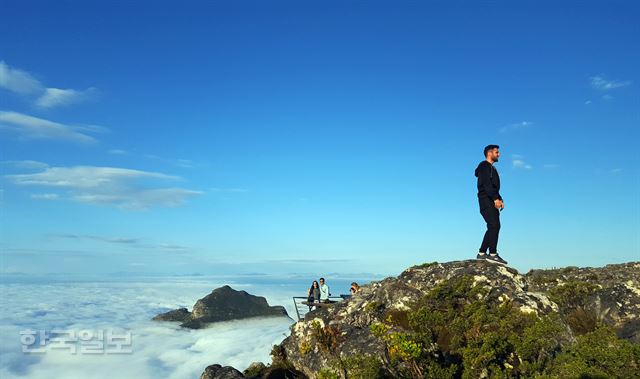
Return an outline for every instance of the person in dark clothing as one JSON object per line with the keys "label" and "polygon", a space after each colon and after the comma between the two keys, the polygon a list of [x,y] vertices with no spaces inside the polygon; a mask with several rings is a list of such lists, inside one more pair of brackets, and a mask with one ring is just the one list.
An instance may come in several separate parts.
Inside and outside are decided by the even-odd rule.
{"label": "person in dark clothing", "polygon": [[320,290],[318,282],[314,280],[311,287],[309,288],[308,293],[308,297],[309,311],[316,308],[312,304],[320,301]]}
{"label": "person in dark clothing", "polygon": [[487,224],[487,228],[476,258],[486,260],[494,263],[507,264],[507,262],[498,255],[497,246],[500,227],[500,213],[504,208],[504,202],[499,192],[500,188],[500,180],[499,175],[493,164],[499,160],[500,153],[498,145],[489,145],[484,148],[485,160],[479,163],[475,171],[475,176],[477,177],[478,199],[480,212]]}

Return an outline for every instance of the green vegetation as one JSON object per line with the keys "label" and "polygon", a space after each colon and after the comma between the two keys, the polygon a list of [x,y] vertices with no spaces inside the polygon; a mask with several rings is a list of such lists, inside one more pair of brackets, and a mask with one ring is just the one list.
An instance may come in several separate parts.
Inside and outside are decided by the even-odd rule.
{"label": "green vegetation", "polygon": [[312,348],[310,343],[307,341],[303,340],[300,344],[299,349],[301,355],[304,356],[311,352]]}
{"label": "green vegetation", "polygon": [[328,379],[340,378],[357,379],[367,379],[388,377],[385,373],[382,363],[378,358],[366,355],[355,355],[344,358],[335,357],[329,361],[329,367],[322,368],[317,374],[319,379],[323,378]]}
{"label": "green vegetation", "polygon": [[250,366],[250,367],[246,369],[243,373],[246,378],[256,378],[260,376],[266,367],[262,366]]}
{"label": "green vegetation", "polygon": [[432,261],[434,262],[424,263],[420,265],[416,265],[411,268],[415,269],[422,269],[430,267],[438,264],[438,262],[436,261]]}
{"label": "green vegetation", "polygon": [[340,332],[335,326],[331,325],[322,326],[320,322],[315,321],[311,323],[312,330],[311,335],[314,342],[326,356],[330,357],[330,366],[322,369],[318,374],[318,378],[332,379],[337,378],[370,379],[382,376],[382,363],[377,357],[362,355],[354,355],[347,357],[342,357],[336,353],[338,345],[343,341],[343,337]]}
{"label": "green vegetation", "polygon": [[342,367],[346,370],[348,378],[353,379],[369,379],[379,377],[383,375],[382,371],[382,362],[375,357],[369,356],[360,356],[356,355],[342,360]]}
{"label": "green vegetation", "polygon": [[607,327],[599,327],[594,331],[578,337],[576,343],[568,347],[556,356],[548,371],[551,378],[640,378],[640,344],[635,344],[618,338],[613,330]]}
{"label": "green vegetation", "polygon": [[[488,290],[482,286],[475,286],[471,275],[440,283],[422,299],[413,305],[408,312],[386,311],[384,321],[370,325],[371,332],[385,344],[388,360],[384,362],[387,369],[398,377],[417,378],[495,378],[528,377],[553,378],[640,377],[640,346],[617,338],[613,331],[597,322],[592,315],[580,306],[599,286],[575,281],[553,289],[551,297],[561,305],[575,310],[566,318],[574,320],[568,323],[572,330],[568,329],[557,314],[540,317],[533,313],[523,313],[508,300],[492,305],[485,300]],[[579,335],[573,344],[572,332]],[[574,326],[581,330],[573,330]]]}
{"label": "green vegetation", "polygon": [[347,378],[463,378],[538,378],[542,379],[587,378],[640,378],[640,345],[618,338],[613,329],[604,325],[586,305],[600,287],[590,283],[571,281],[550,290],[549,297],[560,306],[563,312],[540,316],[520,311],[508,298],[499,303],[487,301],[488,287],[475,284],[472,275],[441,282],[420,300],[409,305],[409,310],[388,309],[374,301],[365,306],[365,312],[373,314],[381,322],[375,322],[369,326],[371,334],[383,343],[384,353],[379,356],[359,355],[341,356],[338,352],[345,338],[337,326],[312,322],[311,340],[300,346],[301,354],[306,355],[314,345],[328,358],[328,365],[317,374],[320,379]]}
{"label": "green vegetation", "polygon": [[370,314],[374,312],[380,308],[380,304],[374,301],[372,301],[365,306],[364,310],[365,312]]}
{"label": "green vegetation", "polygon": [[311,327],[312,327],[312,331],[311,335],[315,340],[320,349],[327,353],[331,353],[335,351],[342,339],[342,336],[336,326],[331,325],[323,326],[317,321],[313,321]]}
{"label": "green vegetation", "polygon": [[319,379],[338,379],[339,377],[338,373],[328,368],[323,368],[318,372],[317,377]]}
{"label": "green vegetation", "polygon": [[587,300],[589,296],[598,291],[600,287],[597,285],[586,282],[578,281],[570,281],[550,289],[549,294],[550,299],[556,303],[561,307],[568,308],[577,308],[583,306]]}
{"label": "green vegetation", "polygon": [[594,331],[599,327],[604,326],[598,318],[596,313],[592,310],[588,309],[586,306],[590,297],[596,293],[600,288],[599,286],[591,283],[579,281],[571,281],[550,289],[549,294],[550,299],[559,305],[565,315],[564,320],[576,335],[582,335]]}
{"label": "green vegetation", "polygon": [[555,284],[561,279],[561,275],[555,271],[540,270],[536,270],[530,277],[532,282],[538,285],[543,286],[550,284]]}

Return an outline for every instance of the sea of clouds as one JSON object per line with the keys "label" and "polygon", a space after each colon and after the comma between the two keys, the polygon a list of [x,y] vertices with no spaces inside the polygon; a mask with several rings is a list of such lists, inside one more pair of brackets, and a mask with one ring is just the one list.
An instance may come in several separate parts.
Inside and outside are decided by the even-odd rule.
{"label": "sea of clouds", "polygon": [[[269,354],[273,345],[282,342],[295,320],[283,317],[267,317],[216,323],[205,329],[195,330],[180,328],[177,323],[151,321],[152,317],[162,312],[181,307],[191,309],[196,300],[205,296],[215,288],[227,284],[236,289],[266,297],[270,305],[284,305],[292,318],[297,318],[291,296],[306,296],[307,280],[256,277],[236,278],[184,277],[156,277],[152,278],[111,278],[99,280],[24,280],[3,279],[0,285],[2,307],[0,315],[0,378],[66,379],[107,378],[137,379],[154,378],[197,379],[207,365],[216,363],[234,366],[241,371],[254,361],[270,362]],[[41,353],[24,353],[20,331],[30,330],[50,332],[55,329],[69,331],[109,331],[121,335],[131,331],[131,353],[115,353],[105,347],[102,353],[93,354],[81,353],[78,349],[74,355],[69,349],[47,349]],[[335,280],[332,294],[348,293],[349,283],[345,280]],[[37,342],[31,347],[39,347]]]}

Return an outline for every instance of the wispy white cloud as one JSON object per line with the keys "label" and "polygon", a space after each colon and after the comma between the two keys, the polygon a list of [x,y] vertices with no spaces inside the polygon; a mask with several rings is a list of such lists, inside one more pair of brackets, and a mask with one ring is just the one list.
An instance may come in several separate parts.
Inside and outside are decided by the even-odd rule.
{"label": "wispy white cloud", "polygon": [[625,81],[609,80],[605,79],[602,75],[598,75],[589,78],[591,83],[592,87],[599,90],[609,90],[623,87],[631,85],[633,83],[630,81]]}
{"label": "wispy white cloud", "polygon": [[120,155],[128,155],[129,153],[127,151],[119,149],[111,149],[107,151],[109,154]]}
{"label": "wispy white cloud", "polygon": [[619,173],[623,171],[623,169],[621,168],[613,168],[615,169],[611,169],[610,172],[616,174],[614,173]]}
{"label": "wispy white cloud", "polygon": [[96,95],[97,90],[92,87],[85,90],[64,89],[54,88],[47,88],[43,94],[35,102],[36,106],[43,108],[50,108],[58,106],[67,105],[84,102]]}
{"label": "wispy white cloud", "polygon": [[15,93],[22,95],[27,95],[40,93],[45,90],[40,82],[27,72],[19,69],[13,68],[8,65],[3,61],[0,61],[0,87]]}
{"label": "wispy white cloud", "polygon": [[534,123],[527,121],[523,121],[515,123],[503,126],[498,130],[503,133],[505,132],[524,129],[531,127]]}
{"label": "wispy white cloud", "polygon": [[317,259],[268,259],[264,261],[269,263],[288,264],[337,264],[351,262],[355,259],[347,259],[331,258],[323,259],[319,258]]}
{"label": "wispy white cloud", "polygon": [[106,152],[113,155],[128,156],[139,158],[137,157],[148,159],[155,162],[173,166],[175,167],[191,169],[205,166],[207,164],[196,162],[192,160],[180,158],[178,159],[166,158],[153,154],[146,154],[138,153],[121,149],[111,149]]}
{"label": "wispy white cloud", "polygon": [[93,126],[73,126],[31,116],[16,112],[6,111],[0,111],[0,129],[5,129],[13,132],[26,139],[51,139],[64,140],[82,143],[90,143],[98,141],[94,138],[84,132],[93,132],[106,130],[105,128]]}
{"label": "wispy white cloud", "polygon": [[175,165],[180,167],[187,168],[192,168],[196,166],[196,165],[192,160],[184,159],[179,159],[175,160]]}
{"label": "wispy white cloud", "polygon": [[525,161],[515,159],[515,160],[512,161],[512,164],[514,168],[520,168],[531,169],[532,167],[532,166],[524,162]]}
{"label": "wispy white cloud", "polygon": [[83,90],[71,89],[63,89],[51,87],[47,88],[44,84],[29,73],[23,70],[10,67],[5,61],[0,61],[0,87],[20,95],[30,96],[34,96],[33,101],[36,106],[43,109],[83,102],[93,97],[97,94],[97,89],[92,87]]}
{"label": "wispy white cloud", "polygon": [[523,156],[518,154],[513,154],[512,157],[512,167],[516,169],[531,169],[532,167],[531,165],[524,161]]}
{"label": "wispy white cloud", "polygon": [[604,94],[602,97],[602,99],[606,101],[610,101],[613,100],[613,96],[609,94]]}
{"label": "wispy white cloud", "polygon": [[165,163],[171,164],[171,165],[183,168],[193,168],[199,165],[193,161],[188,159],[169,159],[165,158],[152,154],[144,154],[143,156],[150,159]]}
{"label": "wispy white cloud", "polygon": [[65,234],[52,234],[48,236],[50,237],[58,239],[85,240],[92,240],[111,244],[124,245],[136,248],[170,251],[178,252],[190,250],[190,247],[169,243],[157,243],[145,242],[143,238],[133,237],[108,237],[93,235],[84,235],[63,233]]}
{"label": "wispy white cloud", "polygon": [[60,198],[59,194],[53,193],[41,193],[39,194],[31,194],[30,197],[34,199],[47,200],[56,200]]}
{"label": "wispy white cloud", "polygon": [[143,178],[172,179],[178,179],[178,177],[152,172],[131,169],[110,167],[84,166],[77,166],[73,167],[50,167],[43,171],[38,173],[11,175],[6,176],[17,184],[39,185],[59,187],[67,187],[80,189],[83,188],[107,187],[116,188],[124,184],[124,180]]}
{"label": "wispy white cloud", "polygon": [[17,185],[26,185],[58,188],[64,192],[65,198],[84,203],[115,206],[119,208],[141,210],[157,206],[175,207],[183,205],[188,198],[203,194],[202,191],[173,187],[161,187],[158,182],[179,180],[179,177],[153,172],[122,168],[87,166],[76,166],[74,167],[48,167],[43,171],[35,173],[7,175],[5,177]]}
{"label": "wispy white cloud", "polygon": [[189,249],[188,247],[175,244],[163,243],[159,243],[161,244],[145,245],[141,245],[142,247],[149,248],[165,250],[170,251],[184,251]]}
{"label": "wispy white cloud", "polygon": [[244,193],[248,192],[248,189],[242,188],[223,188],[215,187],[213,188],[209,188],[210,193],[211,192],[222,193],[222,192],[227,193]]}
{"label": "wispy white cloud", "polygon": [[200,191],[190,190],[179,188],[161,188],[157,189],[124,191],[120,193],[105,194],[87,193],[79,194],[72,197],[73,200],[80,202],[93,204],[112,205],[118,206],[119,208],[133,210],[145,210],[155,206],[175,207],[182,206],[188,198],[197,196],[203,193]]}
{"label": "wispy white cloud", "polygon": [[9,160],[5,161],[0,161],[1,165],[10,167],[18,169],[43,169],[48,167],[48,164],[39,161],[31,160]]}
{"label": "wispy white cloud", "polygon": [[73,240],[81,239],[85,239],[96,240],[104,242],[120,244],[134,244],[140,241],[138,238],[124,237],[107,237],[91,235],[82,235],[66,233],[60,234],[52,234],[48,236],[61,239],[75,239]]}

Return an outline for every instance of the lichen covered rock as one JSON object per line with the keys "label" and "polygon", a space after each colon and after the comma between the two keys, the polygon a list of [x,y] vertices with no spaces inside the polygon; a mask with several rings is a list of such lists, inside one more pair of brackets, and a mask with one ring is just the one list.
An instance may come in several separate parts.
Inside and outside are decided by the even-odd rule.
{"label": "lichen covered rock", "polygon": [[[638,283],[640,264],[633,263],[596,268],[532,271],[523,276],[512,268],[483,261],[470,260],[426,264],[409,268],[395,278],[391,277],[362,286],[360,291],[351,298],[332,307],[321,308],[308,313],[304,320],[292,326],[291,333],[280,345],[287,362],[310,377],[327,376],[350,377],[364,370],[375,376],[412,377],[424,375],[428,366],[431,374],[459,376],[466,372],[469,377],[482,377],[504,371],[520,375],[538,373],[551,366],[551,357],[562,349],[575,343],[578,336],[593,332],[600,327],[610,327],[622,338],[637,343],[640,294]],[[526,344],[520,340],[537,338],[543,342]],[[460,366],[479,359],[477,368]],[[494,338],[496,344],[503,345],[503,352],[486,340]],[[486,354],[494,355],[493,360],[486,358]],[[537,359],[536,354],[549,357]],[[529,356],[531,348],[537,351]],[[584,283],[577,287],[571,283]]]}
{"label": "lichen covered rock", "polygon": [[594,375],[598,377],[638,377],[640,364],[640,262],[610,265],[600,268],[569,268],[548,270],[531,270],[524,276],[512,268],[484,261],[468,260],[443,263],[429,263],[409,268],[399,275],[362,286],[359,292],[345,301],[311,311],[291,328],[291,334],[272,350],[272,368],[285,368],[291,378],[402,378],[575,377]]}

